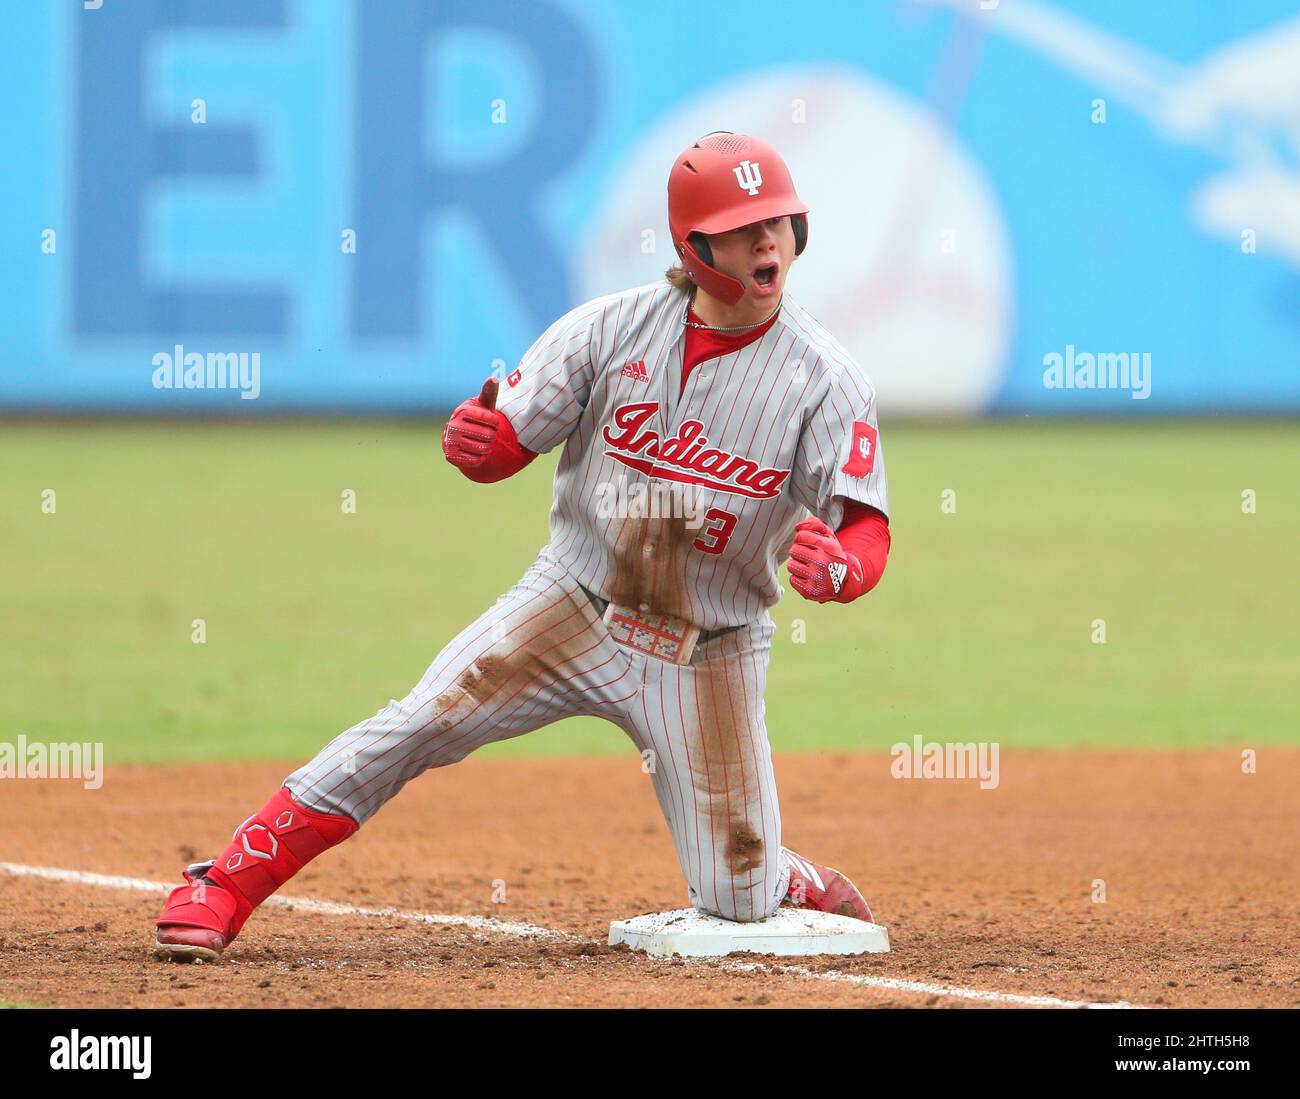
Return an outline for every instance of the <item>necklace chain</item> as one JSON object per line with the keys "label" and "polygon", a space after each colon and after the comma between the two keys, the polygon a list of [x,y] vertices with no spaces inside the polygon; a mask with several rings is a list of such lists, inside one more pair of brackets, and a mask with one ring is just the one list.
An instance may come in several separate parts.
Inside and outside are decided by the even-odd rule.
{"label": "necklace chain", "polygon": [[722,332],[737,332],[755,328],[767,323],[779,312],[783,301],[783,298],[768,317],[750,324],[734,326],[712,326],[688,320],[690,303],[688,303],[687,310],[684,314],[683,321],[686,326],[709,331]]}

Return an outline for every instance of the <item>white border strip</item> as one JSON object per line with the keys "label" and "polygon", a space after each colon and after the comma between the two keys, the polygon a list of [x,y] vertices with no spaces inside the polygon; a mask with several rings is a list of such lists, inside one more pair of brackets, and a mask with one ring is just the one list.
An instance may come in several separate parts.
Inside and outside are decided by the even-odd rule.
{"label": "white border strip", "polygon": [[[954,986],[832,971],[816,971],[799,966],[731,961],[723,961],[718,968],[730,972],[763,972],[901,992],[1027,1007],[1091,1009],[1123,1009],[1138,1006],[1125,1001],[1097,1002],[972,989]],[[316,914],[396,919],[429,924],[462,927],[479,932],[500,934],[522,938],[587,942],[580,936],[531,924],[473,916],[462,916],[355,906],[324,900],[276,895],[265,901],[267,905]],[[0,862],[0,872],[15,876],[119,890],[166,894],[177,885],[135,878],[64,869]]]}

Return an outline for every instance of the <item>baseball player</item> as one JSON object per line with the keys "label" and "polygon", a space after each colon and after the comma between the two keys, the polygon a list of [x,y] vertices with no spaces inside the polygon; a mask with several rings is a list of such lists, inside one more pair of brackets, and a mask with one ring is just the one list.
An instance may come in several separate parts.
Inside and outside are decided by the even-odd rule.
{"label": "baseball player", "polygon": [[543,332],[499,388],[494,378],[455,410],[441,438],[446,458],[475,482],[491,483],[516,474],[539,454],[561,447],[547,544],[519,581],[441,651],[412,692],[338,736],[241,825],[217,859],[189,867],[157,922],[156,949],[163,957],[215,959],[230,945],[256,907],[314,857],[348,838],[417,775],[461,760],[483,744],[515,737],[572,714],[600,715],[623,729],[641,753],[696,907],[733,921],[762,920],[784,903],[873,920],[865,899],[844,875],[785,849],[762,698],[774,628],[768,609],[779,599],[778,564],[788,557],[790,584],[806,600],[849,603],[872,589],[883,572],[889,545],[886,482],[872,384],[840,344],[784,292],[791,266],[808,244],[808,213],[778,152],[756,137],[720,132],[705,136],[676,158],[668,180],[669,227],[680,262],[661,281],[586,302]]}

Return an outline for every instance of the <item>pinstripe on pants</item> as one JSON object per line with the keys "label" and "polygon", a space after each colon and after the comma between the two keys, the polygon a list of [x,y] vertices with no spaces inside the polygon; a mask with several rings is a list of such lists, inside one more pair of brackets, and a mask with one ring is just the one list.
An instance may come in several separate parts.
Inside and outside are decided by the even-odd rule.
{"label": "pinstripe on pants", "polygon": [[786,893],[789,871],[781,851],[780,814],[762,706],[773,626],[768,615],[700,645],[690,665],[677,667],[615,645],[590,601],[569,574],[545,550],[517,584],[446,646],[410,694],[341,734],[285,781],[293,796],[309,809],[347,814],[362,824],[413,778],[429,768],[455,763],[482,745],[522,735],[564,717],[581,714],[600,716],[621,727],[650,762],[655,794],[669,826],[694,905],[732,920],[754,920],[772,913]]}

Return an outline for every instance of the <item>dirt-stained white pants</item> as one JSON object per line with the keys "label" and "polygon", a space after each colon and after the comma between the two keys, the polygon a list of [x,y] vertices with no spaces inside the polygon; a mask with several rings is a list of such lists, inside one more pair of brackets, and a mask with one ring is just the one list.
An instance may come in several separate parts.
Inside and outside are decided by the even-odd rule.
{"label": "dirt-stained white pants", "polygon": [[781,848],[781,822],[764,714],[766,671],[774,627],[769,616],[698,645],[691,664],[679,667],[626,649],[612,641],[590,598],[545,550],[517,584],[444,648],[411,693],[336,737],[311,761],[285,780],[293,796],[309,809],[346,813],[362,824],[423,770],[457,762],[482,745],[515,737],[571,715],[595,715],[622,727],[649,762],[656,795],[671,832],[693,905],[731,920],[750,921],[770,916],[786,893],[790,873]]}

